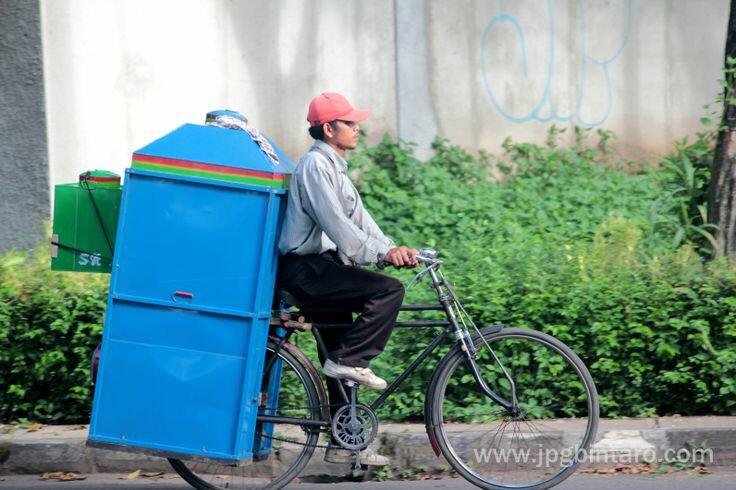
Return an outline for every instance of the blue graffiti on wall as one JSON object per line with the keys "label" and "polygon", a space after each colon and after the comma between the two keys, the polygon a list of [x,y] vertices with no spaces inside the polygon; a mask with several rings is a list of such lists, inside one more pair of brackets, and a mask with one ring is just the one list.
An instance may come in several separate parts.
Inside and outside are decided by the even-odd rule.
{"label": "blue graffiti on wall", "polygon": [[[524,29],[516,17],[505,13],[503,0],[499,0],[501,13],[489,21],[485,28],[482,39],[480,61],[485,89],[493,106],[508,120],[519,123],[535,120],[541,122],[557,121],[564,122],[572,121],[585,126],[596,126],[605,122],[609,116],[612,108],[612,89],[608,68],[622,53],[627,43],[631,29],[632,0],[626,0],[626,26],[622,41],[614,54],[606,59],[597,59],[587,51],[586,32],[583,0],[578,0],[579,21],[578,25],[581,49],[581,62],[578,92],[573,111],[567,115],[559,114],[554,106],[552,87],[554,79],[555,49],[554,50],[555,20],[553,10],[553,0],[548,0],[547,5],[549,21],[549,50],[546,71],[545,88],[539,101],[529,113],[519,116],[511,114],[505,110],[491,87],[487,51],[491,32],[503,23],[513,28],[518,39],[524,78],[529,78],[526,42]],[[606,109],[601,117],[594,120],[585,120],[581,115],[585,91],[586,78],[589,74],[590,64],[601,68],[604,76],[607,98]],[[545,106],[549,106],[549,113],[545,115],[543,111]]]}

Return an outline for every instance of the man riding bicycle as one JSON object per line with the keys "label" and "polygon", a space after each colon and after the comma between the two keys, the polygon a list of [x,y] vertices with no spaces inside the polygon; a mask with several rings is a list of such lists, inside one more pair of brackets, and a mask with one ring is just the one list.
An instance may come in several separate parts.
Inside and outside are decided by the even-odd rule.
{"label": "man riding bicycle", "polygon": [[[298,299],[304,308],[329,308],[329,312],[315,313],[313,320],[319,323],[353,324],[349,328],[329,330],[323,333],[328,357],[319,356],[327,381],[330,405],[342,402],[338,379],[349,379],[374,389],[386,389],[386,382],[369,368],[369,362],[383,351],[389,338],[404,296],[404,286],[397,279],[357,266],[387,262],[399,267],[415,267],[417,250],[395,244],[385,236],[364,207],[357,191],[347,175],[346,151],[356,147],[360,136],[358,123],[370,116],[370,111],[354,109],[344,97],[335,93],[324,93],[311,100],[308,113],[309,132],[316,142],[300,160],[291,178],[288,203],[279,246],[282,256],[279,269],[278,284]],[[351,462],[351,452],[330,444],[324,460],[331,462]],[[365,464],[384,465],[388,463],[387,458],[363,450],[360,460]],[[359,312],[354,321],[351,312]]]}

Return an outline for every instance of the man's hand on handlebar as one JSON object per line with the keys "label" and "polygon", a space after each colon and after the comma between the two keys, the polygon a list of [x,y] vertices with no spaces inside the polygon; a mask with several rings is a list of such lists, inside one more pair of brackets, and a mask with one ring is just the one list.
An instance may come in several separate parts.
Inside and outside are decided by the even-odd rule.
{"label": "man's hand on handlebar", "polygon": [[408,267],[412,268],[417,266],[419,263],[416,258],[418,250],[409,248],[405,246],[399,246],[391,249],[387,252],[383,259],[386,262],[392,264],[397,267]]}

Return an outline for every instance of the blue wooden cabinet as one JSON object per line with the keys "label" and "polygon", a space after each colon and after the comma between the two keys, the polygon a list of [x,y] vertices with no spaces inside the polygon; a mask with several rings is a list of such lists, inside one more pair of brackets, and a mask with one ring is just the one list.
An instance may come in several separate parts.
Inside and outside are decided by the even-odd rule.
{"label": "blue wooden cabinet", "polygon": [[134,153],[132,167],[126,171],[89,438],[91,445],[138,448],[165,455],[194,455],[223,460],[244,460],[252,457],[258,404],[278,256],[277,241],[286,201],[286,188],[293,165],[277,148],[279,163],[267,159],[246,132],[187,124]]}

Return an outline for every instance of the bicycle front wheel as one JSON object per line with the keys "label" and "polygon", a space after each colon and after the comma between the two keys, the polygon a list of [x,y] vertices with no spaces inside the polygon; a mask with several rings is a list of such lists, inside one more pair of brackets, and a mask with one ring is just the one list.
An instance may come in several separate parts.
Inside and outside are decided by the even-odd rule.
{"label": "bicycle front wheel", "polygon": [[[481,376],[491,390],[510,402],[515,392],[519,409],[515,414],[493,400],[483,392],[474,377],[468,355],[458,348],[451,350],[437,368],[429,388],[427,400],[427,413],[437,445],[447,460],[458,473],[473,484],[485,489],[547,489],[559,483],[572,474],[588,450],[595,436],[599,415],[598,398],[594,383],[586,367],[576,354],[560,341],[541,332],[518,328],[504,328],[500,330],[487,329],[473,340],[478,353],[476,363]],[[501,367],[505,369],[514,384],[509,382]]]}
{"label": "bicycle front wheel", "polygon": [[[171,466],[187,483],[200,490],[239,489],[275,489],[283,487],[299,474],[311,457],[318,442],[319,430],[310,426],[291,423],[258,423],[256,427],[255,454],[252,460],[235,464],[219,464],[208,462],[168,459]],[[281,349],[273,363],[268,361],[274,356],[275,344],[268,342],[265,365],[272,365],[269,376],[264,377],[262,399],[259,414],[285,417],[316,421],[320,420],[320,401],[314,382],[306,368],[287,350]],[[278,396],[268,402],[264,395],[268,386],[280,386]]]}

